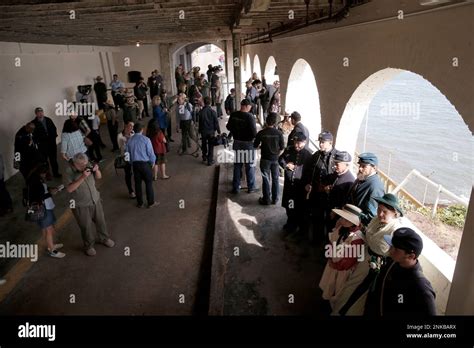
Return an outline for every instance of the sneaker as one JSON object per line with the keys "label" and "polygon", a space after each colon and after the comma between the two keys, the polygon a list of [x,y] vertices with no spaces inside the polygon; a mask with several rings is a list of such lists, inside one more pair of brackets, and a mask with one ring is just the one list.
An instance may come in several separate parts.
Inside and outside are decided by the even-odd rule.
{"label": "sneaker", "polygon": [[54,245],[53,249],[56,250],[60,249],[64,246],[63,245],[62,243],[57,243],[59,244],[54,244]]}
{"label": "sneaker", "polygon": [[101,244],[102,244],[110,248],[114,247],[115,246],[115,242],[109,238],[109,239],[102,241],[101,240]]}
{"label": "sneaker", "polygon": [[171,177],[169,176],[165,176],[160,179],[164,180],[168,179]]}
{"label": "sneaker", "polygon": [[160,202],[156,202],[156,201],[150,205],[148,205],[148,207],[147,208],[149,209],[157,206],[161,203]]}
{"label": "sneaker", "polygon": [[86,255],[90,256],[94,256],[96,255],[96,251],[93,247],[88,249],[85,252]]}
{"label": "sneaker", "polygon": [[129,195],[130,198],[132,199],[136,198],[136,196],[135,192],[131,192]]}
{"label": "sneaker", "polygon": [[48,252],[48,255],[54,258],[62,258],[66,256],[66,254],[58,251],[57,250],[53,250]]}

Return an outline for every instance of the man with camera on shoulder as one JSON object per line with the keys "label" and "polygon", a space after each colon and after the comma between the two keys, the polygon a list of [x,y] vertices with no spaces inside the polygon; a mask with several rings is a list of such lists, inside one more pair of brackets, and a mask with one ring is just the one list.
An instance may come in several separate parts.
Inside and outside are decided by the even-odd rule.
{"label": "man with camera on shoulder", "polygon": [[103,208],[100,194],[95,185],[95,179],[102,179],[102,174],[98,165],[90,162],[86,154],[78,153],[70,160],[70,166],[66,171],[66,180],[65,185],[70,196],[70,207],[75,218],[80,228],[86,255],[91,256],[96,256],[96,251],[94,247],[96,239],[96,235],[93,230],[93,221],[96,228],[100,243],[108,247],[112,247],[116,244],[110,237],[107,231]]}

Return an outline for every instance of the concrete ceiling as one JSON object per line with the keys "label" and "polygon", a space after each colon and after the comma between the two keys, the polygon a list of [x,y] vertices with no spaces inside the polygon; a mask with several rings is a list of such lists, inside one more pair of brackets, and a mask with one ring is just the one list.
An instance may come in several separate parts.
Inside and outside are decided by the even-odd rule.
{"label": "concrete ceiling", "polygon": [[[314,22],[329,15],[340,14],[346,5],[353,7],[369,3],[374,0],[309,0],[308,11],[304,0],[81,0],[77,1],[65,0],[0,0],[0,41],[73,45],[88,45],[111,46],[140,44],[155,43],[172,43],[180,41],[208,41],[231,38],[231,30],[239,29],[243,38],[257,37],[269,29],[276,32],[290,30],[295,26],[304,26],[307,18]],[[420,7],[420,0],[399,1],[404,4],[408,4]],[[462,0],[429,0],[435,1],[434,5],[445,2],[457,2]],[[292,14],[295,19],[289,19]],[[386,0],[376,0],[382,2]]]}

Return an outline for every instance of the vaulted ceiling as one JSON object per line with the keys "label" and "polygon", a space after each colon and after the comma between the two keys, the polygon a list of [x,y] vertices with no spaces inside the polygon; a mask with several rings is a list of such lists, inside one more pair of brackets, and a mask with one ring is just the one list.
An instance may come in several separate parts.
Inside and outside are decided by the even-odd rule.
{"label": "vaulted ceiling", "polygon": [[[149,43],[227,39],[231,38],[231,31],[236,29],[241,32],[243,38],[255,40],[270,30],[276,34],[291,30],[291,28],[324,20],[339,20],[346,15],[350,8],[370,2],[370,0],[82,0],[78,1],[62,0],[0,0],[0,41],[61,44],[114,46],[134,44],[138,41],[145,44]],[[422,0],[435,2],[442,0]]]}

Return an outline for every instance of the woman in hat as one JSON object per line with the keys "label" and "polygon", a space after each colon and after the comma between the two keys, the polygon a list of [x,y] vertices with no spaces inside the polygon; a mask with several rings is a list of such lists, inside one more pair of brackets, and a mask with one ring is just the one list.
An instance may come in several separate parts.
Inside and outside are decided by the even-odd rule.
{"label": "woman in hat", "polygon": [[348,204],[341,209],[333,209],[332,211],[340,217],[336,226],[329,234],[329,238],[330,244],[326,245],[325,250],[325,255],[328,260],[321,279],[319,285],[323,292],[322,296],[324,300],[328,300],[332,306],[332,300],[340,292],[351,273],[357,265],[357,262],[364,259],[364,249],[363,247],[364,241],[360,227],[361,223],[359,217],[362,212],[362,210],[355,206]]}
{"label": "woman in hat", "polygon": [[340,292],[334,302],[333,315],[363,315],[367,295],[369,288],[374,286],[378,274],[386,256],[388,255],[389,247],[384,240],[384,235],[392,235],[395,230],[406,225],[397,197],[392,194],[388,193],[381,197],[377,197],[373,199],[378,202],[377,216],[373,218],[367,227],[364,231],[366,255],[366,260],[358,264]]}

